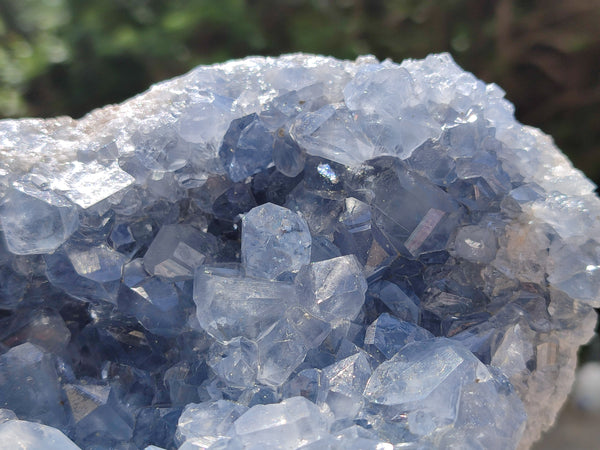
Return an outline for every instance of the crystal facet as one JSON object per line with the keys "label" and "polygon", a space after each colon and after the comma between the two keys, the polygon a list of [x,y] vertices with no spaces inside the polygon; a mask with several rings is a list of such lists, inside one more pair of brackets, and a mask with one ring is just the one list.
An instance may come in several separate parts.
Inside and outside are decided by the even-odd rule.
{"label": "crystal facet", "polygon": [[245,215],[242,221],[242,259],[247,274],[259,278],[273,279],[287,271],[296,272],[310,261],[311,238],[308,227],[304,219],[293,212],[272,203],[268,203],[253,209]]}

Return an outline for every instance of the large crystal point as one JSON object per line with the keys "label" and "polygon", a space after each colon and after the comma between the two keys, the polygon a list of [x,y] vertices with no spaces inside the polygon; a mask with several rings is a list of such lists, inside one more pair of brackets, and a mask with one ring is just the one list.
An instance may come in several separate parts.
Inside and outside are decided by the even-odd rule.
{"label": "large crystal point", "polygon": [[267,329],[281,318],[289,305],[294,303],[296,296],[294,286],[289,283],[248,278],[237,275],[232,276],[212,274],[201,267],[196,274],[194,285],[194,299],[197,308],[196,315],[201,327],[208,333],[216,339],[223,342],[242,336],[251,339],[256,339],[262,331]]}
{"label": "large crystal point", "polygon": [[364,354],[359,352],[323,369],[323,374],[327,388],[325,400],[337,420],[344,418],[354,419],[363,406],[363,391],[368,381],[371,374],[371,369],[370,364],[367,358]]}
{"label": "large crystal point", "polygon": [[0,407],[12,410],[22,419],[42,422],[51,426],[63,429],[67,428],[70,414],[66,404],[66,397],[60,385],[60,376],[58,372],[58,361],[53,355],[45,352],[35,345],[28,343],[24,343],[11,349],[0,357]]}
{"label": "large crystal point", "polygon": [[243,337],[237,337],[225,343],[215,342],[209,351],[208,363],[211,367],[227,385],[241,388],[253,386],[256,380],[258,368],[258,348],[255,342]]}
{"label": "large crystal point", "polygon": [[191,403],[187,405],[179,419],[176,434],[177,441],[181,444],[185,442],[198,446],[203,446],[208,447],[215,442],[227,434],[232,424],[243,414],[247,411],[247,407],[225,400],[210,402],[206,402],[198,404]]}
{"label": "large crystal point", "polygon": [[312,263],[304,269],[298,276],[297,281],[299,285],[301,304],[308,310],[327,321],[334,323],[344,320],[353,320],[358,314],[364,302],[364,297],[367,285],[359,264],[354,256],[344,256],[323,261]]}
{"label": "large crystal point", "polygon": [[[407,418],[406,425],[408,431],[418,439],[431,442],[457,442],[458,435],[453,431],[446,434],[447,427],[451,424],[456,431],[471,427],[471,421],[478,417],[482,434],[490,430],[498,430],[501,436],[510,436],[513,440],[523,432],[522,423],[524,412],[522,405],[518,404],[515,391],[510,388],[505,392],[495,390],[490,386],[501,386],[506,383],[506,378],[491,371],[461,345],[442,338],[436,338],[407,345],[393,357],[379,366],[369,379],[364,392],[365,397],[375,404],[384,405],[392,410],[403,411]],[[488,402],[482,397],[477,405],[472,404],[472,391],[482,392],[491,388],[497,403]],[[475,414],[465,421],[458,413],[465,409],[479,407],[479,414]],[[380,409],[383,419],[388,420],[389,409]],[[501,448],[503,440],[490,444],[495,448]],[[507,410],[515,415],[508,419],[504,419]]]}
{"label": "large crystal point", "polygon": [[283,449],[294,449],[328,435],[331,419],[331,413],[326,410],[322,411],[318,406],[302,397],[292,397],[278,404],[264,405],[257,405],[247,411],[234,422],[231,432],[242,444],[246,448],[257,445],[265,445]]}
{"label": "large crystal point", "polygon": [[294,212],[273,204],[269,203],[253,209],[242,218],[242,260],[247,274],[255,277],[273,279],[287,271],[295,272],[310,261],[311,237],[305,220]]}
{"label": "large crystal point", "polygon": [[232,121],[229,129],[223,138],[223,142],[219,151],[219,156],[231,179],[235,182],[241,181],[247,177],[254,174],[267,167],[272,160],[273,137],[256,114],[252,114],[233,121]]}
{"label": "large crystal point", "polygon": [[0,424],[0,448],[11,449],[15,449],[20,448],[30,450],[79,450],[81,449],[57,429],[42,424],[18,420],[10,420]]}
{"label": "large crystal point", "polygon": [[78,225],[78,216],[76,208],[66,200],[51,192],[22,192],[13,188],[5,197],[0,205],[0,220],[8,248],[13,253],[22,255],[46,253],[50,253],[60,246],[76,229]]}

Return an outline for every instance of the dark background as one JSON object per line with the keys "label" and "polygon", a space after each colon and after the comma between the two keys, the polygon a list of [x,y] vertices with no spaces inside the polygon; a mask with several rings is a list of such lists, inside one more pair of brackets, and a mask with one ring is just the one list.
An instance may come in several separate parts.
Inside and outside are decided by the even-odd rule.
{"label": "dark background", "polygon": [[79,117],[95,107],[121,101],[144,90],[152,83],[184,73],[196,65],[257,54],[270,55],[299,51],[318,53],[352,59],[361,54],[371,53],[381,59],[388,58],[399,61],[407,57],[420,58],[432,52],[450,51],[460,65],[486,81],[498,83],[516,105],[517,117],[521,122],[539,127],[554,137],[559,147],[598,184],[600,180],[600,0],[316,0],[310,1],[286,0],[0,0],[0,117],[45,116],[68,115]]}

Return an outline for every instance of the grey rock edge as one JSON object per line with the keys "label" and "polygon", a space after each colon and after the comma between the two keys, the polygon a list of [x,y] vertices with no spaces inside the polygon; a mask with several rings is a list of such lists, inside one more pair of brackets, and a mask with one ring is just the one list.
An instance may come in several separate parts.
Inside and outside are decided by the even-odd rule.
{"label": "grey rock edge", "polygon": [[592,337],[600,300],[600,203],[593,186],[540,130],[518,124],[502,90],[461,70],[447,53],[397,64],[365,56],[353,62],[297,53],[275,58],[254,57],[196,69],[181,77],[160,83],[122,104],[98,109],[80,118],[0,120],[0,449],[24,441],[28,448],[165,448],[200,449],[303,448],[308,449],[527,448],[552,424],[573,383],[577,349]]}

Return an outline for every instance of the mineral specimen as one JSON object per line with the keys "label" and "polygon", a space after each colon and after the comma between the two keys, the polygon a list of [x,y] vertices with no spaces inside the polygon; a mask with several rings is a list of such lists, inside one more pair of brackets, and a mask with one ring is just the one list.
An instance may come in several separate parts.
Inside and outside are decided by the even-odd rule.
{"label": "mineral specimen", "polygon": [[600,303],[600,201],[594,194],[595,186],[573,167],[543,132],[517,123],[501,89],[461,70],[446,53],[399,64],[364,56],[352,62],[298,53],[277,58],[250,58],[196,69],[117,106],[96,110],[77,121],[67,118],[0,121],[0,447],[5,448],[254,449],[528,448],[552,423],[572,384],[578,347],[591,337]]}

